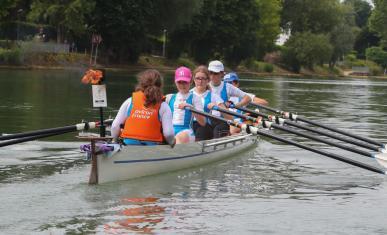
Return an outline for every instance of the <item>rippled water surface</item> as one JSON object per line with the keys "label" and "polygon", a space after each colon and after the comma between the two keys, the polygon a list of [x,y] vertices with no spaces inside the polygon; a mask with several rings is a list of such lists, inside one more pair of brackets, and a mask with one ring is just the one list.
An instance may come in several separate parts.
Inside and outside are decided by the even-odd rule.
{"label": "rippled water surface", "polygon": [[[77,142],[71,133],[61,136],[0,148],[0,234],[82,234],[129,234],[133,233],[206,234],[386,234],[387,184],[386,177],[265,138],[259,144],[256,149],[211,165],[133,180],[93,186],[87,184],[90,165],[79,150],[81,142]],[[241,82],[244,90],[268,99],[271,105],[282,110],[293,111],[315,120],[387,143],[387,80],[262,78],[246,77]],[[94,120],[98,118],[98,112],[91,108],[90,88],[80,84],[81,71],[16,71],[0,70],[0,133],[12,133],[74,124],[84,120]],[[134,84],[133,74],[109,73],[108,78],[108,107],[105,114],[114,116],[122,101],[131,94]],[[278,131],[274,133],[308,145],[377,166],[374,160]],[[167,74],[165,89],[168,93],[174,89]]]}

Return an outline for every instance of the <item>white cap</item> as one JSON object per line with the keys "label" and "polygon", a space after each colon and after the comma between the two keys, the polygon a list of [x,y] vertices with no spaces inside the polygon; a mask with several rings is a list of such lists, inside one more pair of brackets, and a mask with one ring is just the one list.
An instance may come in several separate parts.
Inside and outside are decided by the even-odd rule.
{"label": "white cap", "polygon": [[222,63],[223,62],[221,62],[217,60],[213,61],[212,60],[209,64],[208,69],[209,71],[217,73],[222,72],[224,71],[224,67]]}

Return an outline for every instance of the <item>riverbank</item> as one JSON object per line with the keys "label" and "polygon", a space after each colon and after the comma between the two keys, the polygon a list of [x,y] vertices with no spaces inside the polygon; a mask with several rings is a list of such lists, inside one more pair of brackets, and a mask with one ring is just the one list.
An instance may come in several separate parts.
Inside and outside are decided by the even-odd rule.
{"label": "riverbank", "polygon": [[[261,77],[289,77],[300,78],[323,77],[339,77],[343,78],[347,77],[354,78],[377,79],[387,79],[387,75],[381,76],[361,76],[351,75],[352,70],[342,70],[336,66],[333,73],[329,68],[319,66],[313,70],[302,69],[298,74],[278,66],[269,64],[272,66],[272,72],[256,71],[258,69],[250,69],[243,66],[239,66],[234,70],[226,67],[226,72],[231,71],[236,71],[238,74],[243,75]],[[135,64],[128,64],[124,65],[120,64],[107,65],[99,64],[96,66],[91,66],[104,69],[108,72],[139,72],[148,69],[153,68],[165,73],[173,73],[176,68],[180,66],[185,66],[193,68],[198,65],[188,59],[167,60],[167,59],[161,57],[147,56],[141,56],[139,62]],[[79,63],[79,66],[75,64],[69,65],[39,65],[35,64],[29,65],[0,65],[0,69],[25,70],[38,70],[42,69],[63,70],[83,70],[89,67],[83,63]]]}

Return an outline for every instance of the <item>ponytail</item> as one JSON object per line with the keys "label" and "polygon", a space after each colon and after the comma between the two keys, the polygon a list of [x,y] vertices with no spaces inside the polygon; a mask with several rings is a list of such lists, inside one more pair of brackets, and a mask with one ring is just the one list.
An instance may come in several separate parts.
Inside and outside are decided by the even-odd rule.
{"label": "ponytail", "polygon": [[145,107],[153,106],[162,101],[163,95],[161,87],[162,87],[162,77],[160,73],[156,70],[152,69],[148,69],[138,75],[137,80],[138,78],[138,84],[136,88],[136,91],[141,91],[144,93],[145,97]]}

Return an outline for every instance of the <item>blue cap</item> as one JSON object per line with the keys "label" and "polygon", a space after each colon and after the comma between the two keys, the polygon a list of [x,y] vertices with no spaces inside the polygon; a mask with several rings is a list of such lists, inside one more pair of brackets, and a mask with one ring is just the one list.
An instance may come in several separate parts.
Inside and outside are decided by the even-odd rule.
{"label": "blue cap", "polygon": [[235,72],[231,72],[227,74],[224,77],[224,82],[232,83],[233,81],[237,81],[238,83],[239,79],[239,78]]}

